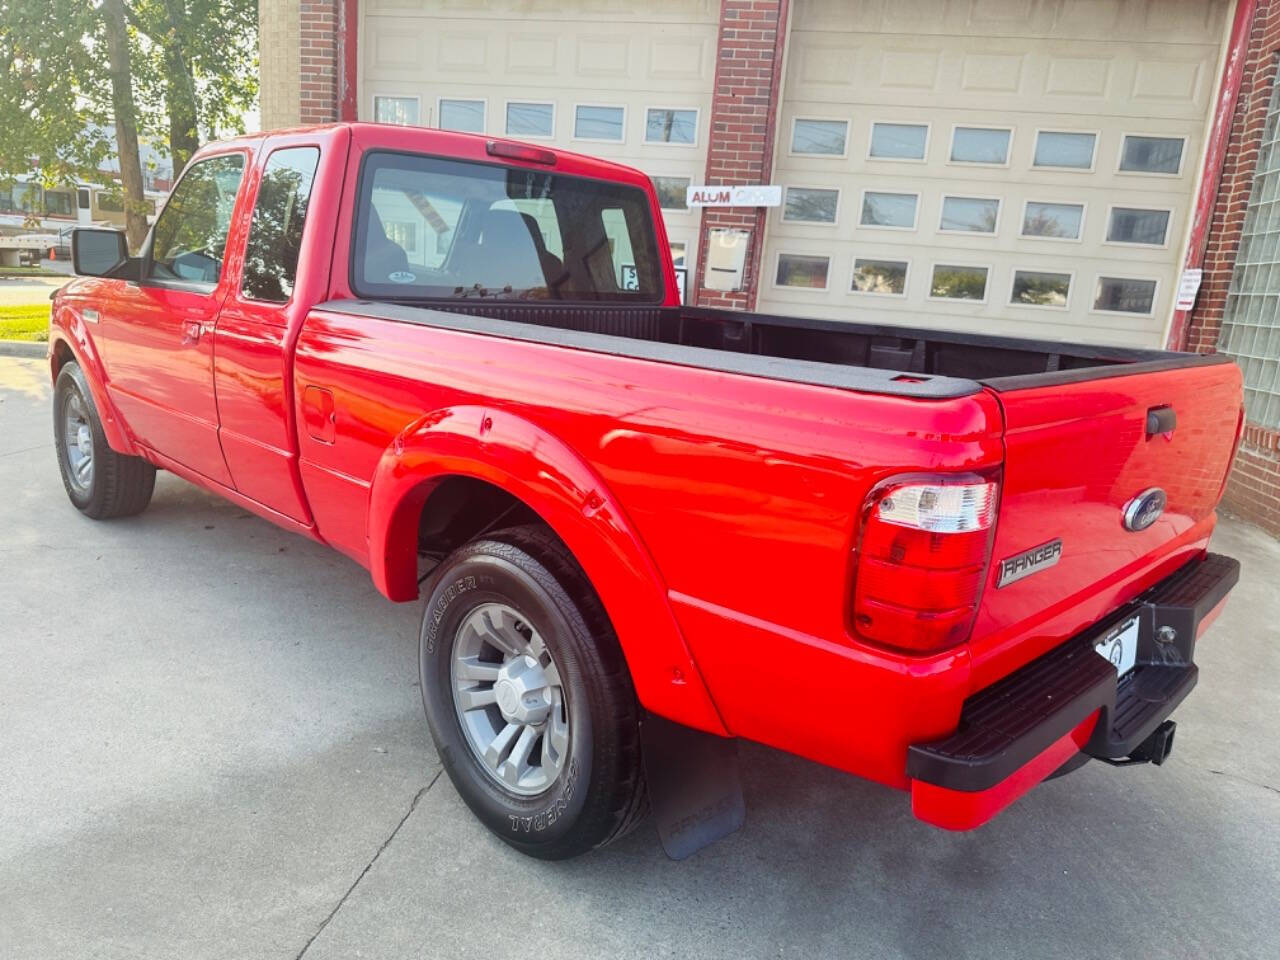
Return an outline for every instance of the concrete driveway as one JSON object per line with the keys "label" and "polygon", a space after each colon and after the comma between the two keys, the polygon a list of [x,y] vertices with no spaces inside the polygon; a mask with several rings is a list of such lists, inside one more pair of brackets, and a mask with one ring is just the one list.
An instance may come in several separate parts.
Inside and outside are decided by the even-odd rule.
{"label": "concrete driveway", "polygon": [[61,489],[50,440],[48,387],[40,360],[0,360],[0,958],[330,958],[868,957],[954,958],[1280,957],[1280,543],[1241,524],[1223,522],[1215,545],[1244,561],[1244,580],[1200,651],[1201,684],[1181,710],[1177,751],[1163,768],[1112,769],[1097,763],[1042,787],[985,829],[947,834],[913,821],[905,796],[763,748],[743,745],[749,823],[742,832],[680,864],[665,860],[650,822],[614,847],[565,864],[523,859],[477,826],[440,770],[423,723],[415,680],[417,605],[390,605],[353,564],[162,473],[151,508],[137,519],[97,524],[74,512]]}

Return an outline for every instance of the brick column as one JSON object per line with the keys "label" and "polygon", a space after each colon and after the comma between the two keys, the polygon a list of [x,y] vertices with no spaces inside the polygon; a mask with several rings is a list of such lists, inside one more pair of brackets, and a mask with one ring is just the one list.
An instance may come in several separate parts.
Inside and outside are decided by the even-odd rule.
{"label": "brick column", "polygon": [[[769,183],[771,175],[789,0],[722,0],[721,7],[705,182],[709,185],[753,185]],[[712,208],[703,208],[700,226],[699,256],[692,280],[693,304],[751,310],[755,306],[759,282],[766,210],[762,208]],[[702,289],[709,231],[716,228],[750,229],[752,242],[746,259],[743,289],[734,293]]]}
{"label": "brick column", "polygon": [[338,0],[300,0],[301,48],[299,93],[300,97],[299,121],[303,124],[315,124],[332,122],[338,119],[339,90],[338,85],[339,50],[338,32],[340,5]]}
{"label": "brick column", "polygon": [[[1280,50],[1280,0],[1259,0],[1253,25],[1220,182],[1207,238],[1202,285],[1188,327],[1186,349],[1198,352],[1215,352],[1221,329],[1229,287],[1242,232]],[[1244,518],[1280,536],[1280,432],[1248,424],[1225,494],[1225,507]]]}

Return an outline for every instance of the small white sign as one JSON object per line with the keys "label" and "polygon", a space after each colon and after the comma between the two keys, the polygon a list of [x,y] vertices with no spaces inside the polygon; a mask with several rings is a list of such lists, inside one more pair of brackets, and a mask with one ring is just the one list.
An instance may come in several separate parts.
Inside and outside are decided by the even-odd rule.
{"label": "small white sign", "polygon": [[1178,286],[1175,309],[1179,311],[1187,311],[1193,308],[1201,283],[1203,271],[1199,268],[1188,268],[1183,271]]}
{"label": "small white sign", "polygon": [[782,201],[781,185],[723,186],[692,185],[687,188],[686,201],[689,207],[711,207],[715,206],[732,207],[773,207],[780,206]]}

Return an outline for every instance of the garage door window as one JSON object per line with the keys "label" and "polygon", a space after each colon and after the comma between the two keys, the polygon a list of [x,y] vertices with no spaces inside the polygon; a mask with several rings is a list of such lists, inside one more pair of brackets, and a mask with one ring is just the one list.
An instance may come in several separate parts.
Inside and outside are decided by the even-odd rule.
{"label": "garage door window", "polygon": [[374,96],[374,122],[404,125],[415,125],[419,123],[419,100],[415,97]]}
{"label": "garage door window", "polygon": [[649,108],[646,113],[646,122],[645,141],[652,143],[666,143],[682,145],[694,145],[696,141],[697,122],[698,112],[692,109]]}
{"label": "garage door window", "polygon": [[531,138],[552,138],[554,131],[554,105],[550,103],[516,102],[509,102],[506,107],[506,118],[505,131],[507,135]]}
{"label": "garage door window", "polygon": [[624,138],[624,130],[625,110],[619,106],[604,106],[578,105],[575,110],[574,137],[578,139],[611,142],[622,142]]}
{"label": "garage door window", "polygon": [[869,227],[915,230],[919,194],[866,191],[863,195],[860,220],[861,225]]}
{"label": "garage door window", "polygon": [[1162,246],[1166,243],[1171,213],[1169,210],[1115,207],[1110,210],[1106,242],[1154,246]]}
{"label": "garage door window", "polygon": [[996,232],[999,216],[1000,200],[992,198],[980,198],[945,196],[943,199],[939,230],[943,232],[957,232],[991,234]]}
{"label": "garage door window", "polygon": [[1029,201],[1025,204],[1021,236],[1031,238],[1070,240],[1080,240],[1085,205]]}
{"label": "garage door window", "polygon": [[658,176],[652,178],[658,198],[660,209],[683,212],[688,210],[687,203],[687,190],[691,183],[691,179],[687,177],[672,177]]}
{"label": "garage door window", "polygon": [[840,157],[845,155],[847,148],[848,122],[841,120],[806,119],[797,118],[793,124],[791,152],[795,154]]}
{"label": "garage door window", "polygon": [[1062,308],[1067,308],[1071,281],[1071,274],[1015,270],[1010,303],[1016,305],[1039,306]]}
{"label": "garage door window", "polygon": [[977,266],[946,264],[936,264],[933,268],[930,290],[930,296],[935,299],[956,300],[979,302],[985,301],[989,270],[986,266]]}
{"label": "garage door window", "polygon": [[441,129],[475,133],[483,133],[485,129],[485,116],[486,104],[484,100],[455,99],[440,99],[439,104],[439,125]]}
{"label": "garage door window", "polygon": [[808,256],[783,253],[779,255],[775,280],[776,286],[783,287],[818,290],[826,290],[829,268],[829,258],[818,256]]}
{"label": "garage door window", "polygon": [[1153,311],[1157,284],[1156,280],[1106,277],[1099,277],[1096,290],[1093,309],[1096,311],[1143,315],[1150,315]]}
{"label": "garage door window", "polygon": [[1096,133],[1049,131],[1039,131],[1037,135],[1033,165],[1037,167],[1067,169],[1089,170],[1093,168],[1096,143]]}
{"label": "garage door window", "polygon": [[836,223],[839,193],[837,189],[794,187],[787,187],[782,216],[783,221],[828,224]]}
{"label": "garage door window", "polygon": [[957,126],[953,132],[950,156],[950,162],[998,165],[1005,165],[1008,161],[1012,131],[1008,129]]}
{"label": "garage door window", "polygon": [[879,260],[856,258],[854,264],[851,292],[895,296],[905,296],[907,274],[910,265],[905,261]]}
{"label": "garage door window", "polygon": [[869,151],[869,157],[877,159],[912,160],[921,160],[925,158],[928,135],[928,125],[920,124],[873,123]]}
{"label": "garage door window", "polygon": [[1168,138],[1134,135],[1128,135],[1124,137],[1119,170],[1127,172],[1176,175],[1180,172],[1185,143],[1183,138]]}

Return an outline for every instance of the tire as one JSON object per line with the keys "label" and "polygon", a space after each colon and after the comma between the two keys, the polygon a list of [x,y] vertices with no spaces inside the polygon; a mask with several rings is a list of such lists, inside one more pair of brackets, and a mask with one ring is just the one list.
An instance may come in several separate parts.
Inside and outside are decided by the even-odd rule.
{"label": "tire", "polygon": [[[527,855],[549,860],[570,858],[617,839],[634,827],[648,810],[639,736],[639,709],[625,661],[599,599],[565,546],[544,526],[525,526],[492,534],[457,549],[433,572],[420,633],[420,679],[426,717],[443,766],[468,807],[499,838]],[[490,746],[494,756],[507,756],[499,765],[484,762],[479,744],[499,729]],[[529,737],[527,774],[515,759],[525,737]],[[464,710],[463,701],[477,691],[488,704]],[[510,672],[527,669],[537,662],[535,681]],[[517,723],[524,722],[519,733],[503,741],[506,727]],[[516,717],[512,712],[535,703],[533,716]],[[476,668],[492,679],[478,680],[464,692]],[[500,651],[494,641],[516,646],[515,654]]]}
{"label": "tire", "polygon": [[55,444],[60,472],[68,497],[78,510],[95,520],[136,515],[146,508],[153,494],[156,468],[141,458],[119,454],[109,447],[102,428],[101,421],[83,372],[77,363],[70,361],[63,366],[56,381],[54,396],[54,422]]}

